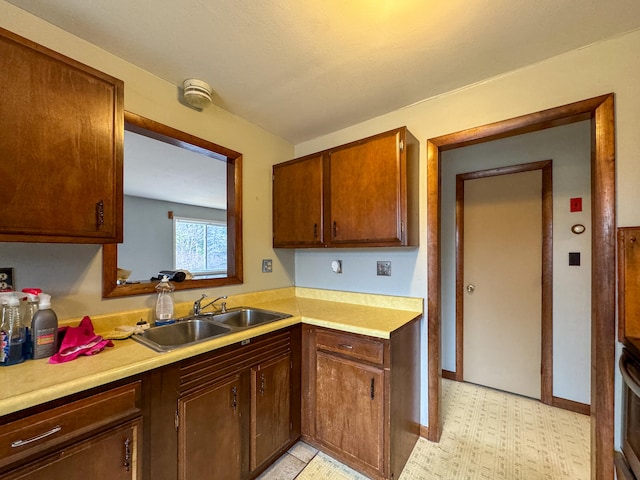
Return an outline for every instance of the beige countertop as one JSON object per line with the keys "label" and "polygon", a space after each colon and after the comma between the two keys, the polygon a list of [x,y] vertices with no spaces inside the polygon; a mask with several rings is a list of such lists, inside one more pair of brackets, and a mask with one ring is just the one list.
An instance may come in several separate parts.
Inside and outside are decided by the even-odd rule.
{"label": "beige countertop", "polygon": [[[95,356],[83,356],[70,362],[56,365],[48,364],[47,359],[31,360],[18,365],[0,368],[0,377],[4,386],[0,391],[0,416],[148,371],[203,353],[299,323],[304,323],[382,338],[389,338],[392,332],[422,314],[424,301],[420,298],[400,297],[291,287],[275,290],[232,296],[228,300],[228,306],[252,306],[292,314],[290,318],[236,332],[190,346],[159,354],[131,339],[113,341],[115,347],[107,348]],[[96,333],[104,332],[120,325],[133,325],[138,320],[149,316],[150,312],[146,309],[116,314],[91,317]],[[187,315],[192,304],[176,304],[177,316]],[[72,319],[60,323],[77,325],[80,319]]]}

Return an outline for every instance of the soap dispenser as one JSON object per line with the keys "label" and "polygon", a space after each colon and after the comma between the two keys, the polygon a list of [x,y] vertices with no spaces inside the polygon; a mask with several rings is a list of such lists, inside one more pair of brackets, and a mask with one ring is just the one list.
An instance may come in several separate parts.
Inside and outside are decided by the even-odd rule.
{"label": "soap dispenser", "polygon": [[173,295],[174,285],[169,281],[167,276],[164,275],[161,281],[156,285],[157,297],[155,313],[156,313],[156,325],[163,325],[173,323],[174,306]]}
{"label": "soap dispenser", "polygon": [[51,296],[44,293],[39,293],[39,309],[33,316],[31,325],[32,349],[32,354],[34,359],[45,358],[50,357],[57,352],[58,344],[58,322],[56,314],[51,308]]}

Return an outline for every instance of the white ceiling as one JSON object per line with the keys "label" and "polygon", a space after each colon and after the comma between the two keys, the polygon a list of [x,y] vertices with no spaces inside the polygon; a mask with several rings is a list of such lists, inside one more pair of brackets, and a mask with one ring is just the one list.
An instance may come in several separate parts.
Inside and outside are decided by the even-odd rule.
{"label": "white ceiling", "polygon": [[226,157],[220,155],[220,160],[125,130],[124,149],[124,193],[127,195],[226,210],[227,206],[226,183],[227,170]]}
{"label": "white ceiling", "polygon": [[225,0],[7,0],[12,3],[176,85],[193,76],[209,83],[215,90],[214,103],[296,144],[411,104],[640,27],[640,0]]}

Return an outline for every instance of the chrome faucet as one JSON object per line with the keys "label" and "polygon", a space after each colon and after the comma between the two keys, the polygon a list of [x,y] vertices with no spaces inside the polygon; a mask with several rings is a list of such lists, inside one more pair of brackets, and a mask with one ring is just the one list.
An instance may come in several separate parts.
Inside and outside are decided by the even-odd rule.
{"label": "chrome faucet", "polygon": [[[206,308],[210,306],[214,306],[215,308],[215,303],[221,300],[226,300],[228,296],[221,296],[203,306],[201,304],[202,300],[208,296],[206,294],[202,294],[201,298],[195,301],[193,307],[194,315],[200,315],[202,311]],[[221,302],[219,310],[220,313],[226,313],[226,302]]]}

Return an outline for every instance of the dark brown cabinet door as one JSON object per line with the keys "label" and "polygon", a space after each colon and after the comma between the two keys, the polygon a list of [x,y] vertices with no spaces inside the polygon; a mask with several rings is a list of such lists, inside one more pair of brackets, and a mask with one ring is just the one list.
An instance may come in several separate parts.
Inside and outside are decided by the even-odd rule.
{"label": "dark brown cabinet door", "polygon": [[404,193],[399,131],[393,131],[353,145],[331,151],[329,158],[329,196],[330,236],[327,242],[334,246],[357,243],[399,245],[403,243],[403,229]]}
{"label": "dark brown cabinet door", "polygon": [[178,399],[179,422],[178,435],[178,479],[183,480],[220,480],[240,480],[246,477],[248,470],[247,454],[249,449],[243,446],[243,419],[250,414],[243,399],[249,396],[244,375],[238,375],[211,387],[207,387]]}
{"label": "dark brown cabinet door", "polygon": [[315,414],[315,436],[317,440],[368,465],[379,472],[383,472],[384,394],[384,373],[382,369],[362,364],[318,351],[316,357]]}
{"label": "dark brown cabinet door", "polygon": [[123,86],[122,82],[4,30],[0,29],[0,117],[2,121],[0,132],[0,177],[2,181],[2,202],[0,206],[0,241],[58,241],[82,243],[104,243],[122,241],[122,192]]}
{"label": "dark brown cabinet door", "polygon": [[318,155],[274,166],[273,171],[273,247],[292,246],[321,246],[323,242],[323,154]]}
{"label": "dark brown cabinet door", "polygon": [[251,432],[252,443],[251,470],[255,469],[271,457],[290,441],[290,371],[291,359],[289,354],[272,361],[252,368],[252,423]]}
{"label": "dark brown cabinet door", "polygon": [[141,478],[141,449],[139,443],[141,432],[141,419],[123,426],[88,439],[44,458],[35,463],[9,473],[4,479],[9,480],[50,480],[54,479],[77,480],[108,478],[112,480],[135,480]]}

